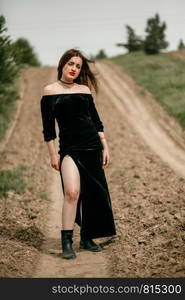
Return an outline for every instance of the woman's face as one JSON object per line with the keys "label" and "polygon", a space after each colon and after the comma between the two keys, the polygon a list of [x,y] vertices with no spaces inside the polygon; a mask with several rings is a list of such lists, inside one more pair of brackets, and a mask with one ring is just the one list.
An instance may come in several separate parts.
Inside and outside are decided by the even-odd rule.
{"label": "woman's face", "polygon": [[72,56],[74,57],[71,57],[65,65],[64,64],[62,78],[68,80],[73,80],[77,78],[81,70],[83,61],[82,61],[81,57],[76,56]]}

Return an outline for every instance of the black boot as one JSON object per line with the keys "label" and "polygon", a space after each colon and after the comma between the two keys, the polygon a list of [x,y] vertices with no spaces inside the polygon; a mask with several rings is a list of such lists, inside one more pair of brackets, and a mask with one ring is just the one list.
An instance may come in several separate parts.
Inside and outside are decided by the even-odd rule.
{"label": "black boot", "polygon": [[95,252],[98,252],[102,250],[102,248],[100,246],[93,242],[93,240],[86,237],[85,237],[83,232],[81,229],[80,234],[81,239],[80,242],[80,249],[83,249]]}
{"label": "black boot", "polygon": [[73,243],[72,239],[73,235],[73,230],[61,230],[61,235],[62,247],[63,251],[62,253],[62,257],[66,259],[71,259],[76,257],[76,255],[72,247],[72,243]]}

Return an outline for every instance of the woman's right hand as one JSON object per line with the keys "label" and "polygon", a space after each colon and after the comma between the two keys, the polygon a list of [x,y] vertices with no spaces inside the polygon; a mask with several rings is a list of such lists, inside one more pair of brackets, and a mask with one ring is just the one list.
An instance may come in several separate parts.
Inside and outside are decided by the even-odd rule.
{"label": "woman's right hand", "polygon": [[52,155],[50,159],[51,165],[52,167],[58,171],[59,171],[60,163],[60,156],[56,155]]}

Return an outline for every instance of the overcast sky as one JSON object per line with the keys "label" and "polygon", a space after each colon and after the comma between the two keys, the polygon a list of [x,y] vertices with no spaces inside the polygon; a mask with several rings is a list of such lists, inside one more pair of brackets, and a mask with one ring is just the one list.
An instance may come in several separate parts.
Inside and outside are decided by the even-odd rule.
{"label": "overcast sky", "polygon": [[111,56],[126,52],[125,50],[114,45],[126,41],[126,32],[125,25],[128,24],[135,30],[136,34],[145,37],[146,20],[156,14],[154,13],[159,13],[161,20],[166,22],[167,26],[166,34],[168,42],[170,43],[168,50],[176,50],[181,37],[185,42],[185,0],[69,0],[7,0],[0,0],[0,14],[4,15],[6,19],[6,27],[9,29],[7,33],[11,36],[12,40],[22,37],[27,38],[37,53],[41,62],[46,65],[57,65],[60,57],[66,50],[72,47],[78,47],[85,55],[96,54],[100,49],[104,49],[108,56]]}

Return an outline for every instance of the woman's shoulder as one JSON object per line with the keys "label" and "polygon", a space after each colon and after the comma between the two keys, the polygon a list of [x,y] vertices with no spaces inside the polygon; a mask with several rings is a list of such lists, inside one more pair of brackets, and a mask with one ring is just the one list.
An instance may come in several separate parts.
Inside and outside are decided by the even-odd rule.
{"label": "woman's shoulder", "polygon": [[43,87],[42,95],[44,96],[47,95],[52,95],[55,91],[56,87],[56,83],[53,83],[49,84]]}
{"label": "woman's shoulder", "polygon": [[[43,87],[42,96],[46,96],[51,95],[62,93],[66,93],[66,91],[67,90],[59,88],[61,89],[59,91],[58,87],[57,82],[56,82],[49,84]],[[72,88],[71,92],[74,93],[80,93],[91,94],[91,90],[90,89],[87,85],[82,84],[78,84],[76,82],[74,88]]]}
{"label": "woman's shoulder", "polygon": [[80,83],[79,88],[83,93],[91,94],[91,92],[90,88],[86,85],[81,84]]}

